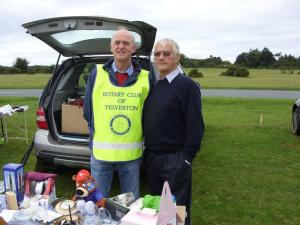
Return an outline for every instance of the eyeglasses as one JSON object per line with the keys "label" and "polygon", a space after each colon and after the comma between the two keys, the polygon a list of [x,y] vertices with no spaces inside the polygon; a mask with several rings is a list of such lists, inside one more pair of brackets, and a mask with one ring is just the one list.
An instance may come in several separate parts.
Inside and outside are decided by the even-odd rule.
{"label": "eyeglasses", "polygon": [[162,52],[154,52],[154,56],[157,57],[161,56],[162,54],[163,56],[164,57],[168,57],[173,53],[169,51],[164,51]]}

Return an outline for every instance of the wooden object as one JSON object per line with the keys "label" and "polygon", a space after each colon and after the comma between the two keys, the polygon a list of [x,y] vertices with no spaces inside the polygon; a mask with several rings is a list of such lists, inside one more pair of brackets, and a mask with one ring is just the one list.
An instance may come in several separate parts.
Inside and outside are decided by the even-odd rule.
{"label": "wooden object", "polygon": [[5,193],[7,205],[7,208],[11,210],[18,210],[18,207],[16,195],[14,192],[9,191]]}

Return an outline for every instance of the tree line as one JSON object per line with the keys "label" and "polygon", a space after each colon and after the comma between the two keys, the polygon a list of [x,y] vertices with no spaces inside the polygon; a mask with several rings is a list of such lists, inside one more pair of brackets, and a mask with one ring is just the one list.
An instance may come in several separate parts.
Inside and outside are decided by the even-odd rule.
{"label": "tree line", "polygon": [[255,50],[250,49],[249,52],[244,52],[237,56],[235,63],[237,65],[243,66],[249,68],[269,68],[288,69],[292,70],[293,69],[299,69],[300,67],[300,57],[295,57],[291,55],[286,55],[288,54],[283,55],[280,53],[273,54],[269,49],[265,47],[260,51],[257,49],[253,49]]}
{"label": "tree line", "polygon": [[0,64],[0,74],[34,74],[38,73],[49,74],[53,73],[54,69],[55,69],[55,65],[45,66],[47,65],[39,65],[29,66],[29,62],[30,63],[26,58],[22,58],[18,57],[13,64],[13,66],[12,67],[6,66],[1,66]]}
{"label": "tree line", "polygon": [[[259,68],[263,69],[264,68],[269,69],[271,68],[276,69],[289,70],[296,69],[300,69],[300,57],[295,57],[291,55],[286,55],[288,54],[283,55],[280,53],[273,54],[269,49],[265,47],[261,51],[257,49],[251,49],[247,52],[244,52],[238,55],[233,65],[240,66],[248,68]],[[181,54],[181,59],[180,61],[183,67],[189,67],[194,68],[205,67],[212,68],[210,67],[219,68],[226,68],[232,65],[229,61],[224,61],[219,57],[210,56],[209,58],[203,59],[197,59],[189,58],[183,54]]]}
{"label": "tree line", "polygon": [[[228,61],[224,61],[219,57],[211,56],[205,59],[198,59],[190,58],[183,54],[181,54],[180,62],[183,67],[196,68],[227,68],[233,65],[240,66],[248,68],[264,68],[268,69],[271,68],[276,69],[287,70],[300,69],[300,57],[296,57],[289,54],[282,55],[281,53],[274,54],[266,47],[261,50],[255,49],[251,49],[247,52],[243,52],[237,56],[235,61],[233,64]],[[12,67],[4,66],[0,66],[0,74],[19,74],[23,73],[32,74],[39,73],[52,74],[55,68],[55,65],[46,66],[40,65],[29,66],[29,61],[25,58],[17,57]]]}

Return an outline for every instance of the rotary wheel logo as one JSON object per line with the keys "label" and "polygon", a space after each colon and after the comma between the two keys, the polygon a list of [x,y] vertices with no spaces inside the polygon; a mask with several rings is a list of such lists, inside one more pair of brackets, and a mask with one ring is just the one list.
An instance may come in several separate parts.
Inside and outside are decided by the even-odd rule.
{"label": "rotary wheel logo", "polygon": [[130,120],[127,116],[121,114],[113,117],[110,122],[110,127],[113,133],[117,134],[118,135],[123,135],[127,133],[130,129],[131,125],[131,121]]}

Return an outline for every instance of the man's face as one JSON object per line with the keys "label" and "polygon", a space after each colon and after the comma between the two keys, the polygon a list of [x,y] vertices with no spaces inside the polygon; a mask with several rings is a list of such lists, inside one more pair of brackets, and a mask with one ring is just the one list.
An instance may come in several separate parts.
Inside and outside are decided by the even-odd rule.
{"label": "man's face", "polygon": [[172,46],[168,45],[163,46],[159,45],[157,46],[155,46],[154,55],[154,60],[157,68],[161,76],[164,76],[168,74],[173,71],[177,67],[179,60],[179,56],[173,53],[173,51]]}
{"label": "man's face", "polygon": [[122,61],[127,61],[131,59],[131,55],[135,52],[136,48],[131,35],[130,35],[129,31],[125,30],[119,30],[121,31],[117,31],[114,35],[111,42],[111,52],[113,53],[115,61],[124,62]]}

